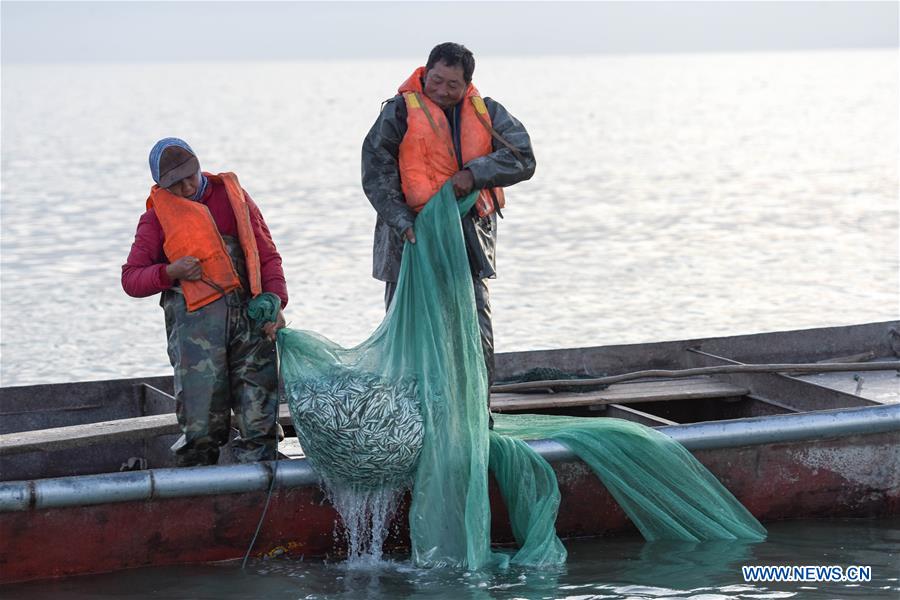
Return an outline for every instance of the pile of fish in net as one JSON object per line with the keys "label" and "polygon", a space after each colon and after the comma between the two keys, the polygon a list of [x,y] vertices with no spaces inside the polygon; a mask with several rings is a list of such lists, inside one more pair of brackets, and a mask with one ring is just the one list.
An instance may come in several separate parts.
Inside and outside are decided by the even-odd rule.
{"label": "pile of fish in net", "polygon": [[315,379],[302,379],[286,390],[289,407],[304,451],[319,473],[328,481],[361,489],[405,485],[411,481],[423,442],[423,424],[420,412],[416,380],[410,377],[393,380],[349,369],[339,368]]}

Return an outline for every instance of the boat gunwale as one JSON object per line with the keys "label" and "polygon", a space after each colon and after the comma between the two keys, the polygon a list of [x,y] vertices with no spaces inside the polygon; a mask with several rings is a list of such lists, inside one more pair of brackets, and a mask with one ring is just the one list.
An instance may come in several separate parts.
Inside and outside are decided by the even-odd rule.
{"label": "boat gunwale", "polygon": [[[875,353],[876,357],[900,356],[892,341],[892,336],[900,342],[900,320],[881,321],[828,326],[789,330],[781,330],[695,338],[601,345],[513,351],[495,353],[497,380],[502,380],[507,372],[518,372],[524,364],[538,358],[543,366],[576,356],[584,361],[587,357],[619,358],[609,361],[622,369],[610,375],[635,369],[623,363],[635,363],[640,368],[646,368],[645,351],[652,351],[655,356],[667,356],[671,368],[686,368],[687,364],[682,351],[708,347],[718,352],[737,349],[739,355],[752,354],[755,363],[776,362],[770,357],[796,351],[798,341],[811,352],[808,361],[813,362],[812,354],[833,358],[863,347]],[[0,399],[5,395],[16,396],[22,393],[88,386],[112,388],[147,383],[153,388],[172,381],[172,375],[154,375],[128,378],[50,382],[0,386]],[[830,344],[818,343],[824,339],[834,343]],[[759,347],[765,347],[769,352],[761,353]],[[883,334],[883,339],[876,339],[876,334]]]}
{"label": "boat gunwale", "polygon": [[[320,479],[308,459],[295,459],[246,464],[181,468],[148,469],[143,471],[107,473],[21,481],[0,482],[0,513],[171,498],[267,491],[275,477],[276,488],[293,488],[320,484]],[[900,403],[705,422],[654,428],[693,451],[809,441],[900,431]],[[575,461],[579,458],[563,445],[551,439],[527,441],[535,450],[551,463]]]}

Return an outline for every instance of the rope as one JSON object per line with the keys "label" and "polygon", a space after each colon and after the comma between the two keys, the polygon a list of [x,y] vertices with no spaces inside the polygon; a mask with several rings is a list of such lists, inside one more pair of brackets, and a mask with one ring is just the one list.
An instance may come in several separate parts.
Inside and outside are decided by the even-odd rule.
{"label": "rope", "polygon": [[251,552],[255,544],[262,527],[270,502],[275,482],[277,477],[278,464],[277,447],[278,447],[277,434],[275,443],[276,453],[275,464],[272,472],[272,476],[267,495],[266,501],[255,532],[242,561],[241,569],[245,570]]}
{"label": "rope", "polygon": [[[277,475],[278,465],[278,443],[277,426],[274,432],[275,442],[275,457],[270,484],[268,490],[265,504],[254,534],[247,549],[242,562],[241,569],[245,571],[249,557],[261,530],[271,499]],[[278,347],[276,344],[276,367],[277,379],[279,382],[279,392],[283,387],[281,384],[280,353],[277,351]],[[282,401],[279,397],[279,401],[276,405],[275,417],[277,425],[278,421],[278,407]]]}

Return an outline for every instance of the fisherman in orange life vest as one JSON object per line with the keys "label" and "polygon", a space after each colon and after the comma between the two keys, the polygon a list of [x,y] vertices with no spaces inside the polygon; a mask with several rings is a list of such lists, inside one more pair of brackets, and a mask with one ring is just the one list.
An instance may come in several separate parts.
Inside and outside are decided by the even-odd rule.
{"label": "fisherman in orange life vest", "polygon": [[362,181],[365,194],[377,212],[373,258],[373,277],[385,282],[385,304],[388,308],[395,290],[404,242],[415,243],[415,217],[427,201],[449,179],[458,198],[480,189],[476,205],[462,220],[463,229],[473,280],[482,343],[490,387],[494,373],[494,347],[487,279],[496,277],[495,251],[497,235],[497,218],[505,204],[503,189],[533,176],[536,164],[529,136],[524,126],[499,103],[490,98],[482,98],[471,81],[475,66],[473,53],[460,44],[446,42],[432,49],[425,67],[420,67],[400,86],[398,95],[384,103],[381,113],[365,139],[362,148]]}
{"label": "fisherman in orange life vest", "polygon": [[[239,416],[240,437],[232,445],[234,455],[241,463],[275,459],[278,403],[275,345],[276,331],[286,324],[281,309],[289,301],[281,259],[258,207],[241,187],[234,173],[213,174],[202,172],[197,157],[188,144],[178,138],[165,138],[156,144],[150,154],[151,174],[155,182],[137,227],[135,239],[122,273],[122,287],[130,296],[145,297],[160,293],[167,331],[169,359],[175,370],[174,386],[177,417],[184,436],[173,446],[178,466],[217,464],[220,447],[228,442],[231,410]],[[258,324],[249,317],[247,309],[250,298],[263,296],[278,312],[275,322]]]}

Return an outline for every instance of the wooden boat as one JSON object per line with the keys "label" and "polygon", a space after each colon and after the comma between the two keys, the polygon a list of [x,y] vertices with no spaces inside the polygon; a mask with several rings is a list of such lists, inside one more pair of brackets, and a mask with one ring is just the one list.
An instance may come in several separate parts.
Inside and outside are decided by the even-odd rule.
{"label": "wooden boat", "polygon": [[[900,336],[900,320],[852,326],[657,343],[511,353],[497,355],[498,379],[508,379],[537,367],[585,375],[630,373],[647,369],[678,370],[677,376],[631,379],[589,392],[533,390],[527,393],[496,386],[491,408],[499,412],[536,412],[631,419],[658,428],[687,446],[761,521],[826,517],[882,517],[900,514]],[[0,397],[0,583],[101,572],[151,565],[216,561],[243,557],[254,534],[272,483],[272,499],[252,554],[340,555],[334,534],[336,514],[320,490],[315,472],[303,457],[267,463],[174,469],[169,448],[178,436],[170,376],[149,378],[1,388]],[[557,528],[561,537],[610,535],[635,530],[587,466],[556,442],[541,440],[532,443],[556,468],[562,495]],[[493,540],[504,544],[513,540],[502,501],[493,489]],[[280,417],[287,434],[282,452],[297,457],[299,449],[285,410]],[[405,508],[401,508],[398,531],[387,541],[392,549],[406,545]],[[785,375],[785,364],[807,363],[806,375]],[[695,368],[713,368],[704,375],[680,376]],[[782,368],[745,368],[778,363]]]}

